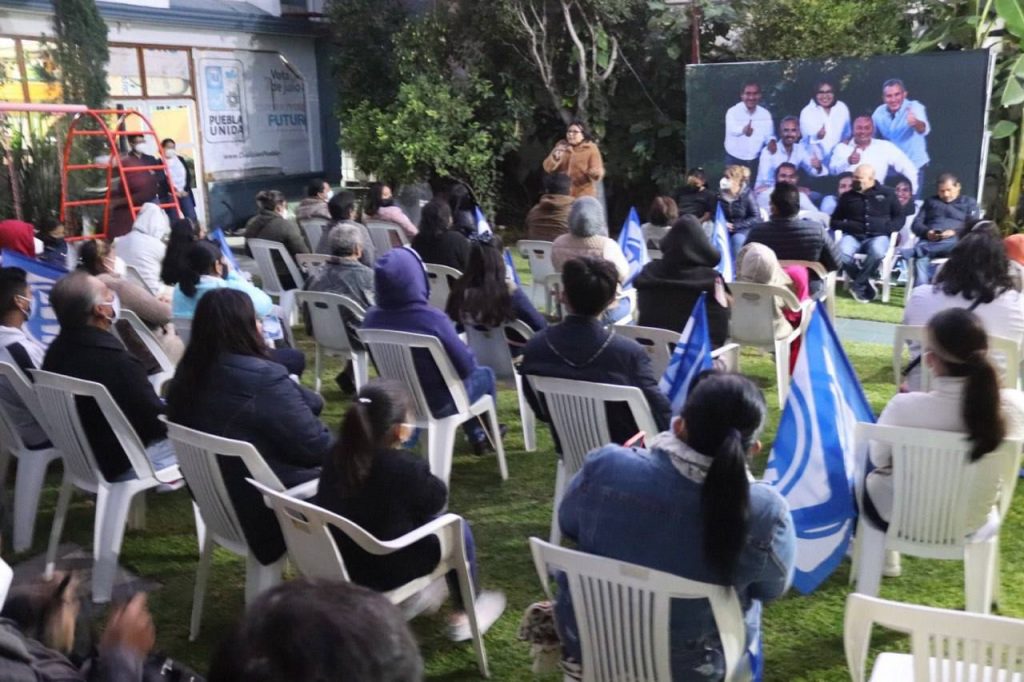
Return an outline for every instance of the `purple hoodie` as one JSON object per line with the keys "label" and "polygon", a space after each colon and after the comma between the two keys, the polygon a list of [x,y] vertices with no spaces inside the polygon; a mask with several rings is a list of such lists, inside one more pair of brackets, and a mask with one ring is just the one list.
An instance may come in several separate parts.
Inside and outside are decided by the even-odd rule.
{"label": "purple hoodie", "polygon": [[[363,328],[401,331],[429,335],[439,339],[460,378],[465,380],[477,366],[473,353],[459,337],[453,323],[446,314],[428,303],[429,285],[422,261],[410,247],[393,248],[378,259],[374,268],[374,279],[377,305],[369,309],[362,324]],[[425,352],[415,354],[415,363],[425,392],[431,404],[449,394],[438,370]]]}

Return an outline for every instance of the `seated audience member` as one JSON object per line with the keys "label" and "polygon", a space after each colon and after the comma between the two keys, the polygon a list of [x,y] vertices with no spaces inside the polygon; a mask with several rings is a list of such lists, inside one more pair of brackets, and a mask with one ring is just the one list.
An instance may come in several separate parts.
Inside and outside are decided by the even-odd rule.
{"label": "seated audience member", "polygon": [[[781,597],[789,585],[795,561],[795,534],[788,504],[773,486],[751,480],[746,461],[762,450],[758,437],[768,413],[763,394],[752,381],[738,374],[712,373],[700,377],[670,429],[649,438],[647,451],[609,445],[589,455],[581,471],[569,482],[557,516],[564,535],[576,542],[580,551],[648,567],[700,582],[734,587],[746,618],[746,650],[760,643],[762,603]],[[673,680],[723,679],[724,657],[710,608],[706,603],[680,600],[672,603],[670,617],[671,667]],[[568,591],[563,577],[554,610],[566,658],[581,661],[580,640]]]}
{"label": "seated audience member", "polygon": [[273,313],[273,303],[270,297],[260,289],[247,281],[238,273],[231,269],[226,262],[218,245],[205,241],[198,241],[189,248],[185,255],[185,270],[179,274],[179,281],[173,292],[172,299],[173,316],[188,319],[192,318],[199,301],[206,293],[214,289],[227,288],[238,290],[248,294],[252,300],[257,316],[261,319]]}
{"label": "seated audience member", "polygon": [[[309,181],[306,197],[302,199],[296,208],[296,220],[318,219],[331,220],[328,204],[333,195],[330,184],[322,178]],[[315,248],[316,244],[309,244],[310,248]]]}
{"label": "seated audience member", "polygon": [[[977,461],[996,448],[1004,438],[1021,438],[1024,434],[1024,393],[1010,389],[1001,389],[997,371],[987,357],[989,333],[979,316],[959,306],[939,311],[927,322],[923,357],[934,377],[929,392],[900,393],[892,398],[879,417],[877,424],[966,433],[972,445],[970,460]],[[868,475],[866,481],[865,512],[869,521],[884,531],[891,516],[893,505],[892,457],[889,447],[874,445],[870,451],[870,459],[875,468]],[[997,481],[978,476],[971,492],[970,528],[975,531],[985,525],[997,494]],[[886,575],[899,575],[899,553],[889,552],[886,558]]]}
{"label": "seated audience member", "polygon": [[0,220],[0,250],[7,249],[32,259],[36,259],[36,247],[34,229],[30,223],[14,219]]}
{"label": "seated audience member", "polygon": [[[981,321],[987,333],[1024,343],[1024,296],[1014,286],[1004,245],[998,236],[981,232],[971,233],[960,240],[950,253],[949,260],[937,274],[933,284],[914,288],[904,310],[903,325],[924,326],[936,313],[949,308],[966,308],[973,311]],[[910,343],[912,369],[907,376],[907,385],[912,390],[919,390],[920,380],[917,356],[921,353],[917,343]]]}
{"label": "seated audience member", "polygon": [[716,267],[721,259],[719,251],[712,245],[695,216],[681,216],[660,243],[663,253],[663,258],[647,263],[633,282],[638,298],[638,325],[682,332],[701,293],[706,293],[706,308],[712,345],[716,348],[724,344],[728,336],[730,316],[726,286]]}
{"label": "seated audience member", "polygon": [[191,245],[199,239],[199,235],[195,226],[187,217],[172,222],[165,254],[160,269],[160,278],[163,284],[173,288],[180,280],[183,271],[187,269],[186,260],[186,255]]}
{"label": "seated audience member", "polygon": [[[441,343],[459,377],[464,383],[471,404],[487,393],[496,397],[495,377],[491,369],[477,364],[474,354],[459,337],[453,324],[443,312],[428,303],[429,286],[422,262],[416,252],[410,248],[395,248],[380,257],[374,269],[374,279],[377,304],[367,312],[362,328],[404,331],[436,337]],[[415,350],[414,357],[417,373],[427,401],[434,416],[438,418],[455,414],[455,405],[439,371],[425,350]],[[482,454],[490,448],[484,427],[479,419],[473,417],[463,425],[466,435],[476,454]]]}
{"label": "seated audience member", "polygon": [[[155,643],[155,629],[145,593],[137,593],[124,605],[111,612],[96,649],[92,649],[90,629],[82,610],[82,603],[77,594],[79,582],[74,575],[57,573],[52,579],[39,578],[13,588],[0,613],[0,678],[12,682],[35,680],[44,682],[126,682],[144,679],[143,667]],[[80,667],[71,660],[84,662]]]}
{"label": "seated audience member", "polygon": [[851,189],[853,184],[853,175],[852,171],[845,171],[837,176],[837,190],[835,195],[828,195],[822,198],[820,205],[820,212],[829,216],[833,215],[838,203],[839,198]]}
{"label": "seated audience member", "polygon": [[[259,211],[246,223],[244,234],[245,240],[261,239],[282,243],[292,257],[310,252],[303,233],[294,221],[289,219],[286,199],[284,194],[275,190],[263,190],[256,195],[256,200]],[[272,254],[275,266],[275,270],[283,288],[287,290],[301,286],[302,282],[294,282],[285,262],[276,254]]]}
{"label": "seated audience member", "polygon": [[418,231],[411,244],[424,263],[448,266],[461,272],[465,270],[470,248],[469,239],[462,233],[452,229],[452,216],[448,204],[433,199],[423,207]]}
{"label": "seated audience member", "polygon": [[750,229],[760,221],[760,213],[752,192],[748,185],[750,169],[739,165],[731,165],[726,168],[720,183],[720,191],[718,195],[718,204],[722,209],[730,239],[733,254],[737,254],[745,242]]}
{"label": "seated audience member", "polygon": [[686,183],[677,195],[676,200],[679,215],[691,215],[696,217],[703,223],[713,219],[716,206],[716,196],[706,187],[706,176],[702,168],[695,168],[688,171],[686,178]]}
{"label": "seated audience member", "polygon": [[160,277],[161,267],[166,255],[167,246],[165,242],[170,232],[170,224],[166,213],[157,204],[147,203],[142,206],[133,224],[131,232],[113,241],[119,255],[126,265],[134,267],[151,292],[158,294],[162,293],[164,288]]}
{"label": "seated audience member", "polygon": [[394,202],[391,188],[384,183],[374,182],[369,185],[368,192],[363,209],[366,219],[390,222],[399,226],[409,239],[413,238],[418,232],[417,228],[400,208]]}
{"label": "seated audience member", "polygon": [[454,182],[448,192],[448,204],[453,218],[452,229],[468,237],[477,233],[476,220],[476,213],[477,205],[465,184],[461,182]]}
{"label": "seated audience member", "polygon": [[932,258],[940,258],[948,256],[959,240],[967,231],[968,225],[980,217],[979,208],[974,198],[961,194],[961,184],[953,173],[943,173],[937,180],[937,195],[926,199],[912,225],[913,232],[919,238],[910,255],[915,259],[915,287],[929,283],[931,279],[930,262]]}
{"label": "seated audience member", "polygon": [[[307,291],[334,293],[349,297],[365,309],[372,307],[375,302],[373,270],[362,263],[362,233],[357,223],[342,221],[331,228],[327,242],[328,252],[333,258],[311,277],[306,287]],[[355,317],[344,310],[342,314],[353,349],[362,350],[363,345],[356,334],[360,324]],[[337,375],[336,381],[343,392],[349,394],[355,392],[355,387],[352,364],[348,362],[342,372]]]}
{"label": "seated audience member", "polygon": [[[214,435],[250,442],[287,489],[319,477],[322,461],[331,444],[330,433],[317,417],[325,404],[320,396],[290,379],[287,369],[272,360],[257,326],[257,318],[250,298],[240,291],[221,289],[204,294],[197,307],[191,330],[191,340],[167,393],[168,417],[173,422]],[[228,492],[251,550],[263,566],[277,561],[286,549],[273,512],[264,505],[259,492],[245,481],[248,472],[240,460],[225,458],[220,465]]]}
{"label": "seated audience member", "polygon": [[[563,292],[562,298],[567,314],[562,322],[539,332],[526,344],[519,370],[523,374],[638,387],[643,391],[658,429],[666,428],[670,419],[671,405],[658,388],[658,377],[653,374],[648,355],[640,345],[633,340],[616,335],[613,327],[605,327],[599,319],[613,298],[617,287],[615,268],[611,263],[599,259],[584,257],[568,261],[562,271]],[[625,442],[637,433],[637,427],[626,405],[608,404],[609,431],[613,440],[619,443]],[[540,420],[551,422],[543,403],[529,387],[529,382],[524,382],[528,400]]]}
{"label": "seated audience member", "polygon": [[640,227],[648,248],[659,249],[659,244],[679,215],[678,208],[672,198],[664,196],[658,196],[653,201],[648,213],[648,221]]}
{"label": "seated audience member", "polygon": [[355,220],[356,210],[356,197],[354,193],[349,191],[342,191],[330,198],[327,205],[331,218],[331,222],[323,232],[320,242],[315,247],[315,253],[330,254],[331,250],[328,242],[331,230],[338,225],[344,224],[355,228],[359,231],[361,250],[359,262],[371,269],[376,259],[375,249],[369,233],[366,227]]}
{"label": "seated audience member", "polygon": [[[42,365],[43,370],[103,384],[138,436],[155,470],[160,471],[177,463],[173,447],[166,437],[166,427],[158,418],[164,411],[164,405],[149,382],[145,368],[110,331],[116,319],[119,305],[113,291],[101,280],[82,271],[76,271],[57,281],[50,293],[50,301],[60,325],[60,332],[48,348]],[[117,438],[94,400],[82,400],[78,407],[79,416],[101,473],[107,481],[128,480],[136,476]]]}
{"label": "seated audience member", "polygon": [[[519,319],[535,332],[545,328],[547,324],[545,319],[535,308],[527,295],[507,276],[502,244],[499,237],[489,236],[489,238],[473,239],[466,270],[461,278],[453,284],[446,311],[451,320],[457,324],[470,323],[492,328]],[[522,339],[510,339],[510,343],[522,343]]]}
{"label": "seated audience member", "polygon": [[[809,297],[808,268],[801,266],[781,266],[775,253],[764,244],[752,243],[744,246],[737,255],[736,272],[736,281],[778,286],[790,290],[801,303]],[[790,335],[794,329],[799,327],[802,317],[802,312],[791,310],[782,303],[781,299],[775,298],[774,325],[776,338],[784,338]],[[790,358],[790,370],[792,371],[799,353],[800,343],[802,339],[798,337],[791,345]]]}
{"label": "seated audience member", "polygon": [[[445,483],[431,473],[427,460],[400,447],[412,436],[412,406],[407,390],[398,382],[374,381],[363,388],[345,414],[338,440],[326,460],[315,503],[350,520],[382,541],[394,540],[428,523],[446,511],[448,492]],[[393,554],[375,557],[361,549],[344,533],[332,530],[353,582],[382,592],[391,590],[432,572],[440,561],[441,547],[436,537],[431,536]],[[447,577],[456,610],[449,621],[451,639],[457,641],[469,640],[470,633],[464,598],[460,591],[457,576],[453,570]],[[481,632],[486,631],[500,616],[505,606],[505,597],[501,592],[478,593],[476,606]],[[480,590],[473,537],[468,523],[463,523],[463,532],[475,591]]]}
{"label": "seated audience member", "polygon": [[[855,300],[862,303],[871,302],[878,295],[871,278],[881,264],[889,247],[891,233],[902,228],[903,221],[902,210],[892,190],[876,182],[874,168],[863,163],[854,170],[854,179],[852,189],[841,196],[831,219],[832,230],[840,230],[844,233],[839,243],[844,271],[851,282],[850,291]],[[865,254],[862,262],[856,259],[857,254]]]}
{"label": "seated audience member", "polygon": [[[171,325],[171,304],[165,299],[159,298],[144,287],[114,272],[115,245],[99,240],[89,240],[79,248],[79,256],[82,269],[101,280],[117,297],[121,307],[134,313],[151,329],[163,350],[175,364],[184,352],[184,345]],[[148,366],[153,359],[140,340],[131,331],[132,344],[128,348]],[[122,334],[131,327],[125,323],[117,324],[117,331]]]}
{"label": "seated audience member", "polygon": [[[27,376],[28,370],[42,367],[46,349],[28,332],[27,323],[36,305],[32,289],[28,283],[26,271],[13,267],[0,267],[0,362],[5,362],[20,368]],[[9,382],[4,377],[0,382],[0,398],[7,413],[12,419],[26,446],[33,450],[50,445],[46,434]]]}
{"label": "seated audience member", "polygon": [[560,236],[553,242],[552,253],[552,264],[557,271],[561,271],[567,261],[574,258],[585,257],[602,259],[613,264],[617,273],[619,286],[616,290],[616,302],[604,315],[604,322],[613,323],[625,317],[630,311],[630,299],[620,297],[621,286],[629,275],[629,266],[621,249],[616,241],[608,237],[608,230],[604,208],[595,197],[580,197],[573,203],[569,218],[569,234]]}
{"label": "seated audience member", "polygon": [[46,217],[40,221],[37,237],[43,244],[43,250],[38,256],[38,260],[63,269],[67,269],[67,244],[65,240],[65,226],[58,218]]}
{"label": "seated audience member", "polygon": [[891,179],[894,193],[901,208],[902,217],[905,222],[908,217],[913,217],[917,210],[917,205],[914,199],[914,194],[911,182],[905,177],[901,175],[896,175]]}
{"label": "seated audience member", "polygon": [[420,682],[423,678],[423,664],[416,641],[401,611],[382,595],[348,582],[306,578],[299,578],[274,587],[259,595],[217,650],[209,669],[208,682],[279,682],[284,680],[330,682]]}
{"label": "seated audience member", "polygon": [[799,186],[800,175],[797,168],[793,163],[783,162],[777,167],[775,175],[775,184],[757,193],[757,201],[759,207],[770,211],[770,197],[775,188],[782,184],[788,184],[797,188],[798,192],[799,210],[801,217],[816,220],[822,220],[822,214],[815,206],[810,197],[810,190]]}
{"label": "seated audience member", "polygon": [[[801,260],[819,262],[829,271],[837,270],[840,266],[841,258],[839,250],[823,226],[816,222],[798,217],[800,193],[794,185],[784,183],[776,186],[771,195],[771,221],[756,225],[749,233],[746,243],[761,243],[773,250],[779,260]],[[810,281],[810,292],[815,295],[822,287],[822,282],[813,276]]]}
{"label": "seated audience member", "polygon": [[545,174],[543,181],[543,194],[537,204],[531,208],[526,217],[525,224],[528,240],[554,241],[560,236],[568,233],[569,229],[568,225],[569,213],[574,200],[571,194],[571,181],[568,175],[563,173]]}

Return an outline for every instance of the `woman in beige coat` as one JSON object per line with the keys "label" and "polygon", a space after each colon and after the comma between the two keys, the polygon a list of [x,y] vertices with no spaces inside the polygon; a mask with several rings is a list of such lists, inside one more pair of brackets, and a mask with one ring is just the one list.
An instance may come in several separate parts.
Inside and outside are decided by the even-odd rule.
{"label": "woman in beige coat", "polygon": [[559,141],[542,164],[546,173],[565,173],[571,178],[571,194],[574,198],[582,196],[597,196],[597,184],[604,177],[604,168],[601,154],[583,121],[575,120],[568,126],[565,139]]}

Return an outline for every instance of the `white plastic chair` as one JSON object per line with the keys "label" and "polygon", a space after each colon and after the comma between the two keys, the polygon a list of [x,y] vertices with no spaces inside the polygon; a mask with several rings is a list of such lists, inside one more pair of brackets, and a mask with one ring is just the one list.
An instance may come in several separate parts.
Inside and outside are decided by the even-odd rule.
{"label": "white plastic chair", "polygon": [[424,265],[429,283],[429,303],[444,312],[450,295],[452,283],[461,278],[463,273],[454,268],[438,264],[426,263]]}
{"label": "white plastic chair", "polygon": [[526,450],[532,452],[536,450],[536,418],[526,398],[522,385],[522,377],[516,369],[508,341],[509,332],[519,336],[524,342],[533,337],[534,333],[529,326],[519,320],[508,322],[498,328],[490,328],[464,320],[463,324],[468,344],[473,351],[479,364],[491,368],[494,372],[497,380],[514,382],[516,390]]}
{"label": "white plastic chair", "polygon": [[[274,510],[283,533],[291,560],[300,573],[307,577],[351,581],[331,529],[337,529],[363,550],[375,556],[385,556],[401,550],[427,537],[436,536],[441,548],[441,559],[432,572],[383,594],[394,604],[404,606],[423,590],[452,570],[457,573],[461,592],[469,605],[476,602],[463,534],[463,519],[455,514],[447,513],[394,540],[381,541],[350,520],[305,501],[295,499],[250,479],[250,483],[262,493],[269,506]],[[479,630],[475,609],[466,609],[480,673],[484,677],[489,677],[487,658],[482,635]],[[406,612],[407,619],[414,617],[417,612]]]}
{"label": "white plastic chair", "polygon": [[125,277],[126,279],[135,283],[142,287],[144,291],[154,295],[157,293],[152,290],[135,266],[131,265],[125,265]]}
{"label": "white plastic chair", "polygon": [[189,344],[192,324],[192,318],[180,317],[172,317],[172,323],[175,329],[175,332],[186,346]]}
{"label": "white plastic chair", "polygon": [[[888,247],[878,268],[878,276],[874,277],[874,272],[871,280],[882,285],[882,302],[888,303],[891,296],[892,274],[898,255],[896,250],[901,230],[897,230],[890,233]],[[838,244],[843,235],[842,230],[834,230],[834,241]],[[855,261],[861,262],[866,258],[866,254],[859,253],[854,256]],[[907,293],[912,289],[912,272],[908,276]],[[834,318],[833,311],[830,307],[830,317]],[[845,282],[847,279],[844,273],[842,277]],[[834,283],[833,282],[832,292],[834,296]],[[792,263],[786,260],[785,264]],[[912,261],[909,266],[912,270]]]}
{"label": "white plastic chair", "polygon": [[[427,431],[427,454],[431,472],[448,485],[452,464],[455,434],[461,424],[471,418],[487,415],[489,423],[485,429],[493,440],[502,480],[507,480],[508,474],[504,448],[500,435],[497,408],[493,397],[486,394],[471,404],[463,384],[439,340],[432,336],[391,330],[371,329],[359,329],[358,334],[368,349],[381,376],[398,381],[407,387],[413,396],[416,414],[415,425]],[[413,361],[414,349],[419,349],[429,354],[449,391],[455,407],[455,414],[445,417],[433,417]]]}
{"label": "white plastic chair", "polygon": [[659,432],[643,392],[638,387],[607,384],[532,375],[526,375],[534,391],[543,400],[561,449],[561,455],[557,463],[550,541],[556,545],[562,540],[558,520],[558,510],[568,481],[582,468],[586,456],[594,450],[613,442],[607,422],[606,403],[626,403],[640,432],[651,438]]}
{"label": "white plastic chair", "polygon": [[[47,470],[51,462],[61,457],[60,451],[53,447],[31,450],[25,444],[15,422],[11,417],[4,403],[0,402],[0,473],[0,487],[5,483],[11,455],[17,460],[17,467],[14,492],[13,548],[16,553],[27,551],[33,544],[35,523],[40,496]],[[32,385],[20,370],[12,364],[0,362],[0,381],[7,381],[49,438],[49,431],[43,420],[41,409]]]}
{"label": "white plastic chair", "polygon": [[344,361],[351,360],[354,372],[354,378],[357,390],[367,383],[369,359],[368,354],[365,350],[356,350],[353,345],[343,318],[343,311],[347,311],[361,323],[366,311],[359,303],[349,297],[335,293],[300,291],[295,294],[296,307],[307,310],[315,347],[315,367],[316,377],[315,386],[317,393],[321,391],[322,358],[323,354],[339,357]]}
{"label": "white plastic chair", "polygon": [[[775,357],[777,387],[780,406],[784,404],[788,392],[790,377],[789,369],[790,351],[793,342],[800,337],[808,321],[813,300],[809,299],[801,303],[788,288],[761,284],[733,282],[729,284],[733,296],[733,304],[730,319],[730,339],[741,345],[773,350]],[[774,313],[777,299],[789,310],[802,312],[801,324],[785,337],[775,338]]]}
{"label": "white plastic chair", "polygon": [[[121,309],[118,319],[127,322],[136,336],[156,361],[160,368],[159,372],[149,375],[149,380],[156,392],[160,394],[165,383],[174,377],[176,366],[169,358],[151,329],[131,310]],[[112,325],[111,330],[124,344],[125,342],[116,326]]]}
{"label": "white plastic chair", "polygon": [[807,268],[809,273],[814,273],[823,284],[822,288],[814,298],[825,303],[829,318],[835,321],[835,310],[836,286],[838,271],[828,271],[822,263],[815,261],[793,260],[779,260],[780,266],[798,266]]}
{"label": "white plastic chair", "polygon": [[198,637],[212,557],[215,544],[245,558],[246,564],[245,603],[249,604],[263,591],[279,583],[286,557],[282,557],[272,564],[263,566],[251,553],[236,511],[227,491],[217,458],[239,458],[250,475],[272,490],[289,494],[309,496],[315,493],[316,480],[287,491],[256,449],[251,443],[219,437],[167,421],[168,436],[174,444],[181,471],[193,497],[197,521],[202,527],[197,533],[200,546],[200,555],[195,584],[189,637],[192,642]]}
{"label": "white plastic chair", "polygon": [[554,571],[565,572],[580,641],[583,682],[654,682],[672,679],[670,625],[671,608],[673,600],[707,600],[712,610],[724,654],[725,680],[750,679],[749,664],[745,656],[746,630],[741,606],[735,588],[692,581],[672,574],[629,563],[561,547],[531,536],[530,543],[536,571],[547,598],[554,601],[550,576]]}
{"label": "white plastic chair", "polygon": [[393,248],[409,245],[410,241],[407,235],[397,224],[386,221],[367,220],[365,224],[377,257],[379,257]]}
{"label": "white plastic chair", "polygon": [[[859,446],[871,443],[883,443],[892,448],[893,506],[888,531],[881,531],[861,517],[857,529],[858,546],[855,553],[856,592],[873,596],[878,593],[886,549],[926,558],[964,561],[966,610],[986,614],[999,593],[998,528],[986,540],[968,537],[977,529],[969,526],[969,518],[976,518],[979,507],[987,508],[996,497],[995,510],[997,514],[1005,509],[1016,485],[1021,453],[1022,440],[1007,439],[995,450],[973,464],[968,461],[970,442],[960,433],[858,423],[855,435]],[[980,492],[991,489],[991,498],[976,499]]]}
{"label": "white plastic chair", "polygon": [[549,277],[557,272],[552,261],[552,242],[537,240],[521,240],[515,245],[521,255],[528,259],[531,274],[532,284],[530,297],[532,302],[539,307],[543,304],[543,312],[552,314],[551,301],[546,283]]}
{"label": "white plastic chair", "polygon": [[331,261],[332,257],[324,254],[314,254],[297,254],[295,257],[296,264],[303,272],[306,278],[309,279],[321,270],[325,265]]}
{"label": "white plastic chair", "polygon": [[[178,481],[182,477],[176,464],[156,472],[146,454],[144,445],[104,385],[41,370],[31,370],[38,399],[52,441],[60,451],[64,461],[64,475],[59,495],[46,558],[46,575],[52,575],[58,546],[74,488],[95,494],[97,498],[94,527],[92,598],[94,602],[103,603],[110,601],[130,506],[136,495],[159,485]],[[99,468],[92,448],[84,431],[76,403],[78,397],[91,398],[98,406],[126,455],[136,478],[123,481],[108,481]],[[134,526],[142,526],[145,499],[141,497],[136,500],[138,506]]]}
{"label": "white plastic chair", "polygon": [[[262,239],[248,239],[246,243],[250,249],[257,264],[261,280],[261,288],[270,296],[277,299],[281,314],[282,325],[289,326],[294,323],[294,304],[293,293],[302,287],[305,281],[299,268],[283,243]],[[277,273],[274,256],[275,251],[282,260],[295,286],[291,289],[285,289]]]}
{"label": "white plastic chair", "polygon": [[303,230],[306,240],[311,252],[315,252],[320,242],[326,228],[331,221],[321,218],[308,218],[303,220],[298,220],[299,227]]}
{"label": "white plastic chair", "polygon": [[5,602],[11,586],[13,582],[13,569],[4,561],[0,558],[0,607],[2,607]]}
{"label": "white plastic chair", "polygon": [[[1003,388],[1019,389],[1021,385],[1021,348],[1017,341],[1002,336],[988,335],[989,351],[990,358],[1000,374],[1000,381]],[[909,343],[914,343],[919,353],[923,347],[925,336],[925,326],[913,325],[895,325],[892,359],[895,385],[899,386],[903,380],[902,371],[905,364],[903,354]],[[930,391],[932,375],[927,363],[922,360],[918,365],[920,380],[920,391]]]}
{"label": "white plastic chair", "polygon": [[[635,325],[616,327],[616,334],[630,338],[637,342],[644,350],[650,359],[653,372],[658,377],[662,376],[667,368],[676,345],[680,337],[680,333],[660,328],[647,327]],[[729,371],[735,371],[738,367],[739,344],[733,343],[726,343],[722,347],[712,350],[712,359],[721,359]]]}
{"label": "white plastic chair", "polygon": [[911,653],[882,652],[876,657],[870,678],[871,682],[938,682],[981,681],[1024,682],[1024,620],[893,602],[859,594],[850,594],[847,599],[844,627],[844,647],[851,678],[855,682],[864,682],[872,624],[909,634]]}

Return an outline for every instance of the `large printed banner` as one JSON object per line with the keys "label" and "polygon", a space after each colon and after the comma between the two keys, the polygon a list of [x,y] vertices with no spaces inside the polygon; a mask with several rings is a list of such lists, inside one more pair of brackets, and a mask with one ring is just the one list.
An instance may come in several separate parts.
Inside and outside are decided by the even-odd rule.
{"label": "large printed banner", "polygon": [[200,97],[200,118],[203,140],[207,146],[204,157],[206,173],[263,169],[269,172],[296,173],[307,172],[316,165],[311,157],[309,142],[309,129],[305,84],[300,75],[277,52],[231,51],[195,51]]}
{"label": "large printed banner", "polygon": [[751,171],[750,183],[763,207],[778,174],[795,175],[806,196],[827,214],[831,212],[819,202],[838,192],[839,175],[867,162],[904,201],[934,195],[937,176],[948,171],[959,177],[965,194],[978,197],[987,148],[986,113],[992,71],[990,53],[979,51],[880,56],[870,58],[687,65],[687,168],[703,167],[710,188],[715,189],[726,165],[746,165]]}

